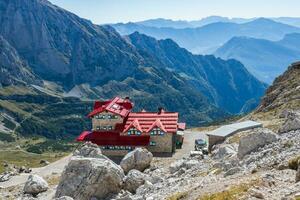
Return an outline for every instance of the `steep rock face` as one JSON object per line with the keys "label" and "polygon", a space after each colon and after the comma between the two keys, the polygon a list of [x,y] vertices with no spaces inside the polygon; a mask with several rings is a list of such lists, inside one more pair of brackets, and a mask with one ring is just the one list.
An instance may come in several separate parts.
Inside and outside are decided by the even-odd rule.
{"label": "steep rock face", "polygon": [[19,56],[16,50],[0,35],[0,86],[5,86],[13,84],[17,84],[32,83],[39,84],[40,82],[38,78],[34,75],[30,69],[22,60]]}
{"label": "steep rock face", "polygon": [[289,66],[288,70],[280,76],[276,78],[272,85],[268,88],[259,106],[254,113],[265,112],[270,112],[274,110],[273,115],[280,115],[283,110],[288,109],[299,109],[300,105],[300,63],[298,62]]}
{"label": "steep rock face", "polygon": [[[15,47],[22,57],[26,59],[35,72],[42,77],[51,80],[64,82],[65,85],[70,87],[76,84],[87,82],[94,84],[104,83],[111,79],[111,74],[114,74],[114,79],[119,80],[130,75],[136,68],[139,64],[138,56],[131,48],[112,28],[103,26],[103,27],[92,24],[90,21],[82,19],[71,13],[59,8],[44,0],[5,0],[0,2],[0,24],[1,28],[0,33]],[[95,76],[95,72],[101,74],[101,76]]]}
{"label": "steep rock face", "polygon": [[147,63],[153,62],[158,66],[177,72],[183,77],[188,79],[189,83],[194,86],[212,101],[216,105],[225,109],[233,113],[238,113],[248,101],[258,102],[261,95],[263,95],[266,85],[259,81],[248,72],[242,64],[234,60],[225,61],[221,59],[218,59],[213,56],[206,56],[194,55],[184,49],[179,47],[176,43],[169,39],[159,41],[145,35],[136,32],[128,36],[128,38],[132,44],[136,47],[139,54],[143,56]]}

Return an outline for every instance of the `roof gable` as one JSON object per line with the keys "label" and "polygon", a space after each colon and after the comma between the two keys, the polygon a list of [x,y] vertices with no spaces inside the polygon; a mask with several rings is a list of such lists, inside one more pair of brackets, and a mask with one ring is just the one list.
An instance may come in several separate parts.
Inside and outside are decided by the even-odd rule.
{"label": "roof gable", "polygon": [[161,119],[156,119],[156,121],[150,126],[146,132],[148,133],[149,132],[154,128],[160,128],[162,131],[167,132],[160,120]]}
{"label": "roof gable", "polygon": [[125,117],[129,114],[134,104],[127,99],[123,99],[119,97],[115,97],[114,99],[107,101],[99,102],[101,101],[96,101],[94,105],[94,109],[92,112],[88,114],[88,117],[92,117],[97,114],[102,113],[100,112],[106,111]]}
{"label": "roof gable", "polygon": [[177,122],[178,124],[178,113],[174,112],[163,112],[159,113],[155,112],[139,112],[137,113],[129,113],[128,117],[125,124],[124,130],[129,126],[130,126],[133,121],[137,120],[140,126],[143,133],[147,133],[157,126],[158,127],[167,133],[173,133],[177,132],[178,127]]}

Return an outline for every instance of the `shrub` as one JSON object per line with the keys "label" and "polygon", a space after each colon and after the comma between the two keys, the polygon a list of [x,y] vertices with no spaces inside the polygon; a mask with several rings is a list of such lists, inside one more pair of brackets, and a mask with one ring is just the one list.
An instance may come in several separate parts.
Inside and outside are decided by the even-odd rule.
{"label": "shrub", "polygon": [[295,157],[289,160],[288,162],[288,166],[290,169],[297,170],[298,168],[298,164],[300,160],[300,156],[296,157]]}
{"label": "shrub", "polygon": [[11,142],[15,142],[16,139],[11,135],[6,133],[0,132],[0,141]]}

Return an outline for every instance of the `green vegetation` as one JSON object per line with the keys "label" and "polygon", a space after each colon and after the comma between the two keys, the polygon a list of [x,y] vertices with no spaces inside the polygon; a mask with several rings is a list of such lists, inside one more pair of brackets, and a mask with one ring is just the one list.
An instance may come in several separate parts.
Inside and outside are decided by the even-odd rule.
{"label": "green vegetation", "polygon": [[288,161],[288,166],[290,169],[297,170],[298,168],[298,164],[300,161],[300,156],[293,158]]}
{"label": "green vegetation", "polygon": [[3,165],[4,162],[18,166],[35,167],[41,167],[40,162],[42,159],[46,160],[50,162],[53,162],[67,155],[67,153],[62,153],[54,154],[56,153],[39,154],[35,154],[26,152],[19,150],[15,151],[11,151],[7,150],[9,151],[1,151],[0,154],[0,173],[2,173],[5,169]]}
{"label": "green vegetation", "polygon": [[[29,87],[23,90],[22,87],[5,87],[0,89],[0,108],[21,124],[16,130],[16,135],[23,137],[32,137],[37,135],[45,137],[49,139],[73,140],[83,129],[90,129],[90,120],[85,117],[92,108],[92,102],[86,102],[74,97],[67,97],[67,98],[49,95],[38,91]],[[2,120],[7,128],[12,130],[15,129],[15,124],[4,118]]]}
{"label": "green vegetation", "polygon": [[16,141],[15,137],[14,137],[10,134],[5,133],[1,132],[0,133],[0,141],[9,142],[15,142]]}
{"label": "green vegetation", "polygon": [[201,196],[196,200],[236,200],[243,195],[252,187],[259,184],[259,181],[257,180],[253,180],[248,183],[244,183],[230,187],[229,189],[224,191],[212,194],[207,194],[203,196]]}
{"label": "green vegetation", "polygon": [[70,143],[63,141],[50,140],[46,140],[46,141],[35,144],[29,144],[26,149],[27,151],[32,153],[41,154],[47,152],[70,152],[75,146],[75,144]]}

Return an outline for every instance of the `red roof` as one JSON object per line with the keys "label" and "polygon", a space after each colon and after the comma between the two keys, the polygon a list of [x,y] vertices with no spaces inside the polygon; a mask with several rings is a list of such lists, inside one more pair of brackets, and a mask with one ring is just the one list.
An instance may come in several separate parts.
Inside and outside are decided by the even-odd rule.
{"label": "red roof", "polygon": [[186,126],[186,123],[178,123],[178,129],[181,130],[185,130]]}
{"label": "red roof", "polygon": [[95,131],[93,132],[85,131],[81,133],[81,134],[77,139],[77,141],[90,141],[98,145],[106,146],[104,145],[111,146],[115,145],[118,146],[146,146],[148,145],[150,140],[150,136],[144,135],[146,136],[137,136],[133,135],[129,136],[122,136],[117,132],[99,132]]}
{"label": "red roof", "polygon": [[133,107],[133,103],[128,100],[130,99],[123,99],[119,97],[115,97],[114,99],[107,101],[99,102],[101,101],[96,101],[94,105],[94,109],[90,114],[89,112],[88,117],[91,117],[95,115],[104,111],[107,111],[112,113],[117,114],[123,117],[126,117],[130,112]]}
{"label": "red roof", "polygon": [[129,114],[125,124],[124,130],[123,132],[133,126],[133,122],[138,123],[138,124],[140,128],[143,133],[147,133],[151,131],[153,128],[157,127],[166,132],[173,133],[177,132],[178,124],[177,126],[178,120],[178,113],[174,112],[165,112],[163,111],[159,113],[157,112],[149,112],[129,113]]}

